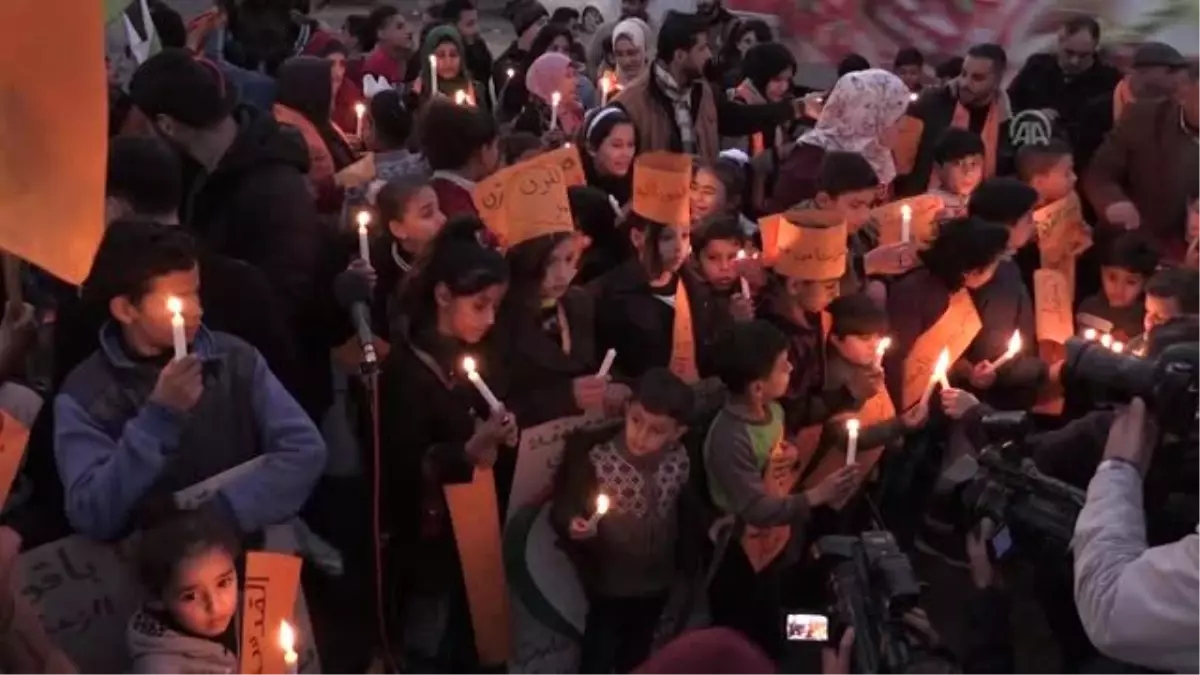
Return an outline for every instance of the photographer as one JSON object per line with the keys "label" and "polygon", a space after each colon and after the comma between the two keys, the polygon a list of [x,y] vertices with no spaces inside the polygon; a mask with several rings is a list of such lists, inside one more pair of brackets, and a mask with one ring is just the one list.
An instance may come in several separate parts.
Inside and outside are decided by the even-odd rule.
{"label": "photographer", "polygon": [[1084,628],[1095,646],[1108,656],[1142,666],[1184,672],[1196,672],[1200,667],[1196,639],[1200,624],[1197,617],[1200,610],[1200,540],[1194,532],[1169,545],[1147,548],[1142,481],[1157,444],[1156,435],[1146,418],[1146,404],[1138,397],[1116,418],[1109,433],[1103,459],[1089,485],[1086,504],[1077,523],[1073,545],[1075,556],[1075,599]]}

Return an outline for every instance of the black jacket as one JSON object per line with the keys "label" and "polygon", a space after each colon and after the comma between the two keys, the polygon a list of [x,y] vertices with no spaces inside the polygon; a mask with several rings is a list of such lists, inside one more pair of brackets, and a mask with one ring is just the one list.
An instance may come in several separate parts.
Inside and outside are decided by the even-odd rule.
{"label": "black jacket", "polygon": [[1026,60],[1024,65],[1007,89],[1013,114],[1032,109],[1054,109],[1059,115],[1058,124],[1075,145],[1079,140],[1079,126],[1083,119],[1083,111],[1086,104],[1097,97],[1107,97],[1111,108],[1111,99],[1113,91],[1122,78],[1121,73],[1116,68],[1098,61],[1085,72],[1068,80],[1059,66],[1056,55],[1051,54],[1035,54]]}

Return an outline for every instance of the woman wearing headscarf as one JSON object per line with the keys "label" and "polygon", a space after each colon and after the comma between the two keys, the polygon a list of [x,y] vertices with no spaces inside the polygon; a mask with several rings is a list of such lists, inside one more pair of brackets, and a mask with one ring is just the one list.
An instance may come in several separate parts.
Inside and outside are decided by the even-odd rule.
{"label": "woman wearing headscarf", "polygon": [[[576,72],[569,57],[561,53],[547,52],[532,63],[525,75],[525,84],[529,96],[524,108],[514,124],[514,130],[529,132],[541,137],[548,132],[559,131],[571,138],[581,127],[584,111],[576,96]],[[552,109],[555,93],[560,96],[556,110]]]}
{"label": "woman wearing headscarf", "polygon": [[318,210],[324,213],[335,213],[340,207],[342,195],[334,180],[335,174],[353,162],[355,157],[346,138],[332,121],[331,114],[333,107],[332,64],[328,59],[312,56],[304,56],[287,59],[278,71],[278,89],[272,114],[278,122],[296,128],[304,138],[310,159],[309,178],[316,188]]}
{"label": "woman wearing headscarf", "polygon": [[[745,77],[739,85],[730,92],[731,99],[741,104],[754,105],[766,103],[779,103],[790,95],[797,64],[789,49],[779,43],[770,42],[756,45],[747,51],[742,62],[742,71]],[[770,196],[769,189],[773,184],[780,165],[790,148],[786,141],[789,125],[775,126],[725,145],[743,148],[752,159],[753,180],[751,185],[750,204],[753,210],[761,210]]]}
{"label": "woman wearing headscarf", "polygon": [[[490,103],[486,88],[476,82],[466,67],[464,43],[455,26],[443,25],[430,29],[422,44],[421,55],[422,68],[419,99],[421,103],[427,102],[433,95],[442,95],[456,101],[463,96],[473,105],[490,108]],[[434,86],[430,69],[430,55],[435,58],[436,68],[436,92]]]}
{"label": "woman wearing headscarf", "polygon": [[874,169],[881,185],[888,186],[896,176],[896,168],[889,147],[899,121],[909,105],[909,91],[898,76],[879,68],[845,74],[839,79],[826,101],[816,127],[800,137],[780,167],[769,206],[772,212],[784,211],[793,205],[816,196],[817,180],[826,151],[854,152],[862,155]]}
{"label": "woman wearing headscarf", "polygon": [[610,99],[629,83],[645,72],[649,61],[647,48],[650,32],[649,26],[641,19],[633,17],[622,20],[617,24],[612,33],[611,52],[611,62],[605,65],[598,78],[598,84],[608,79]]}
{"label": "woman wearing headscarf", "polygon": [[719,82],[723,83],[726,89],[736,87],[743,78],[742,61],[750,49],[756,45],[774,41],[770,28],[764,21],[757,19],[739,20],[734,26],[728,38],[721,47],[717,60],[717,65],[720,76]]}

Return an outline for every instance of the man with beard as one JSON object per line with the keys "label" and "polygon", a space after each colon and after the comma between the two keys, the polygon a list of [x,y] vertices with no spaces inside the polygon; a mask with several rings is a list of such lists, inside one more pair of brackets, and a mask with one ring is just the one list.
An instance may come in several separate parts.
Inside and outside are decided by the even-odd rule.
{"label": "man with beard", "polygon": [[1008,92],[1014,114],[1029,110],[1042,110],[1075,142],[1084,104],[1096,96],[1111,95],[1121,78],[1120,72],[1115,68],[1100,61],[1097,54],[1100,37],[1100,25],[1091,16],[1080,16],[1067,21],[1058,33],[1056,54],[1037,54],[1030,57],[1009,87]]}
{"label": "man with beard", "polygon": [[725,8],[723,0],[698,0],[696,7],[696,14],[708,24],[709,46],[714,53],[720,54],[726,40],[732,32],[734,25],[739,19]]}
{"label": "man with beard", "polygon": [[794,99],[758,105],[737,104],[714,91],[713,85],[704,78],[705,69],[713,55],[708,40],[708,26],[702,18],[694,14],[671,12],[665,18],[658,39],[656,60],[646,72],[628,85],[613,102],[626,110],[638,130],[640,152],[660,150],[697,155],[706,162],[714,162],[720,150],[719,136],[744,136],[778,126],[803,114],[803,102]]}
{"label": "man with beard", "polygon": [[895,178],[894,193],[898,198],[921,194],[934,187],[930,183],[934,159],[934,149],[943,132],[950,127],[963,128],[980,135],[985,145],[984,178],[1005,173],[1004,169],[1012,162],[1007,113],[999,99],[1001,93],[1000,86],[1007,64],[1006,52],[999,45],[987,43],[973,46],[968,50],[959,77],[944,86],[926,89],[910,108],[909,115],[922,121],[924,126],[912,172]]}

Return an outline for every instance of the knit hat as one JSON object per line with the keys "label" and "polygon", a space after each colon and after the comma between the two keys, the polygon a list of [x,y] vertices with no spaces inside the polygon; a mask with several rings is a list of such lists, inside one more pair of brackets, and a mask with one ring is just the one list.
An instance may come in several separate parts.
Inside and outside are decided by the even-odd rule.
{"label": "knit hat", "polygon": [[149,119],[164,115],[191,127],[210,128],[229,115],[237,102],[237,91],[225,78],[215,63],[202,58],[194,57],[187,49],[164,49],[141,65],[134,74],[129,86],[130,99]]}
{"label": "knit hat", "polygon": [[543,18],[548,18],[549,14],[545,7],[541,4],[537,2],[533,2],[519,9],[515,14],[513,20],[514,29],[518,38],[536,23]]}

